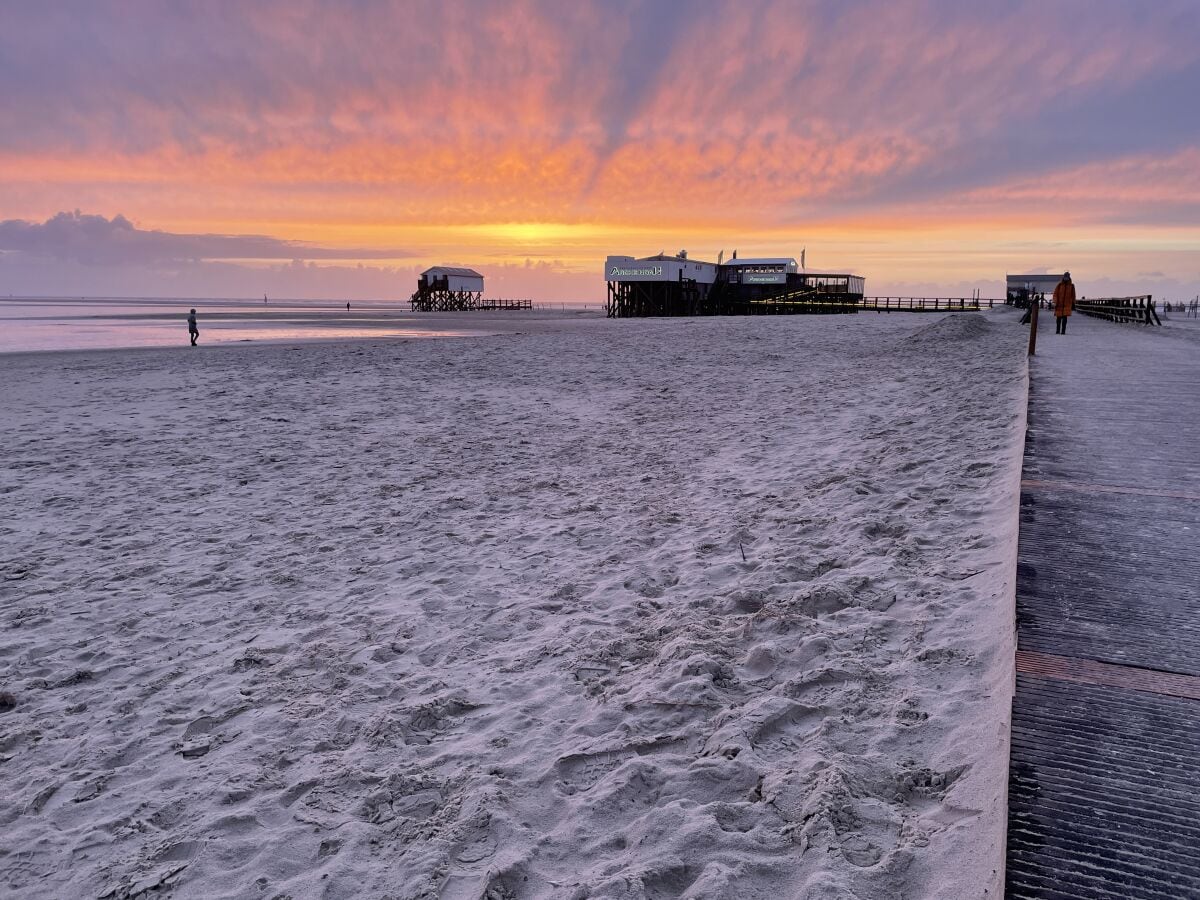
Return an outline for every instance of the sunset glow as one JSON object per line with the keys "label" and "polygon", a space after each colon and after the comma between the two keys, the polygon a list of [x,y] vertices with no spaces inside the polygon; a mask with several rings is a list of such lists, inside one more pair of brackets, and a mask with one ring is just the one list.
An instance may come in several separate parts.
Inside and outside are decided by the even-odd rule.
{"label": "sunset glow", "polygon": [[[407,297],[416,272],[430,264],[471,264],[486,273],[493,292],[553,299],[597,299],[604,292],[600,266],[606,253],[688,252],[713,260],[720,250],[797,256],[804,247],[812,269],[849,268],[866,276],[869,292],[999,291],[1006,271],[1073,268],[1085,293],[1132,290],[1188,297],[1200,290],[1200,121],[1191,111],[1200,83],[1200,17],[1192,0],[1164,0],[1149,6],[1114,0],[978,5],[912,0],[874,3],[363,3],[346,8],[309,3],[8,5],[0,14],[0,70],[8,87],[0,105],[0,291],[35,293],[112,293]],[[129,256],[99,223],[121,215],[139,231],[180,235],[263,236],[289,243],[290,256]],[[76,210],[92,224],[36,230],[59,213]]]}

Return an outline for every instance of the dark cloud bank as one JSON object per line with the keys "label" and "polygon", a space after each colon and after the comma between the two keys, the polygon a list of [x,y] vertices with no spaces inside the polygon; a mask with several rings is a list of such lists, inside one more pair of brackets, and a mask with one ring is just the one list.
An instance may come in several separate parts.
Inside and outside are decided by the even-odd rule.
{"label": "dark cloud bank", "polygon": [[61,212],[41,223],[15,219],[0,221],[0,252],[28,254],[90,265],[118,266],[123,265],[170,265],[208,260],[333,260],[400,259],[412,256],[412,252],[396,249],[331,248],[259,235],[181,234],[139,228],[121,214],[109,219],[101,215],[90,215],[77,211]]}

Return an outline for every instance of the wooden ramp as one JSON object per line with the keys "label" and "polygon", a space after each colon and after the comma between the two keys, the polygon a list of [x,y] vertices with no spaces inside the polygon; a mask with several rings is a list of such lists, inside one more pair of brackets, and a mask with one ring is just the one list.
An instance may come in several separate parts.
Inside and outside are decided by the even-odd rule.
{"label": "wooden ramp", "polygon": [[1032,359],[1028,434],[1024,462],[1017,586],[1017,687],[1013,707],[1006,893],[1009,898],[1047,898],[1180,900],[1200,897],[1200,341],[1177,333],[1074,316],[1065,337],[1054,335],[1053,316],[1042,316],[1037,356]]}

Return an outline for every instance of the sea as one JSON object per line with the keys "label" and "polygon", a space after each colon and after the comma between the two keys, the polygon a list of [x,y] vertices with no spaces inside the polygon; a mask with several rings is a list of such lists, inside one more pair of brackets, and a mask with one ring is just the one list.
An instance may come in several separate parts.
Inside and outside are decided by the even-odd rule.
{"label": "sea", "polygon": [[201,345],[388,337],[425,338],[472,336],[490,333],[468,328],[446,330],[444,316],[435,323],[411,312],[407,303],[351,302],[348,310],[346,302],[290,300],[122,298],[0,298],[0,353],[186,346],[189,340],[186,320],[190,309],[196,309]]}

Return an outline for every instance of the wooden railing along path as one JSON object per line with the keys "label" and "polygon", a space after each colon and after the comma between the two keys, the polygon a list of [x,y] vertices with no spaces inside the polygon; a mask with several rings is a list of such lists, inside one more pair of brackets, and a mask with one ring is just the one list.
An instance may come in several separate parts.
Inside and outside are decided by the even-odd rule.
{"label": "wooden railing along path", "polygon": [[1134,323],[1150,325],[1162,325],[1151,294],[1131,297],[1087,299],[1076,301],[1075,308],[1085,315],[1119,323]]}
{"label": "wooden railing along path", "polygon": [[998,301],[988,298],[937,298],[915,297],[864,297],[858,303],[859,309],[871,311],[978,311],[984,308],[993,308],[996,302],[1003,304],[1003,300]]}

